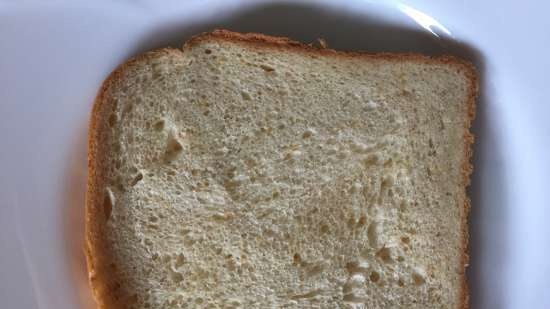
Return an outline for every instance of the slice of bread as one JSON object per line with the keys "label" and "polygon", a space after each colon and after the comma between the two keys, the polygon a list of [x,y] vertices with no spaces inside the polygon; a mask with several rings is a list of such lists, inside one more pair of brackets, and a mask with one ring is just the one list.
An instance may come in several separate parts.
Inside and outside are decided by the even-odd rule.
{"label": "slice of bread", "polygon": [[94,105],[89,138],[89,178],[86,219],[87,255],[91,284],[101,309],[209,308],[466,308],[468,295],[464,272],[467,261],[467,217],[469,201],[464,190],[469,182],[472,135],[469,131],[477,90],[476,73],[471,64],[449,56],[432,58],[414,54],[367,54],[318,49],[285,39],[255,34],[240,34],[221,30],[195,37],[181,49],[165,49],[147,53],[120,66],[105,82]]}

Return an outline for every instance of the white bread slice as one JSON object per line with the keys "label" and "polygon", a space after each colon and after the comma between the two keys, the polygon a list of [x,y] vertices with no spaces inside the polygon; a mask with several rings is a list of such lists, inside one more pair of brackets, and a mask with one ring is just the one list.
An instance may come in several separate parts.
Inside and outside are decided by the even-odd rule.
{"label": "white bread slice", "polygon": [[451,57],[430,58],[414,54],[375,54],[346,53],[314,48],[282,38],[218,31],[193,38],[182,50],[164,49],[148,53],[122,65],[105,81],[94,106],[89,135],[89,178],[86,219],[87,255],[91,284],[100,308],[448,308],[457,309],[469,306],[464,271],[467,260],[467,217],[469,201],[464,190],[469,182],[472,135],[469,131],[477,89],[476,73],[470,63]]}

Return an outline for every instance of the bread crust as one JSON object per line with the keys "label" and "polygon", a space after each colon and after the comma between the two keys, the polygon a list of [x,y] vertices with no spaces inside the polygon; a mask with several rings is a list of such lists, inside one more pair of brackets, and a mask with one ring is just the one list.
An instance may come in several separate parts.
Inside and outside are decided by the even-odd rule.
{"label": "bread crust", "polygon": [[[447,55],[431,57],[415,53],[373,53],[336,51],[332,49],[314,47],[282,37],[276,37],[255,33],[239,33],[218,29],[211,32],[197,35],[184,44],[183,51],[203,41],[211,41],[222,40],[247,44],[252,47],[261,49],[272,48],[302,53],[312,56],[326,56],[348,58],[363,58],[371,60],[406,61],[416,61],[421,63],[450,65],[466,76],[469,81],[466,118],[464,122],[464,154],[461,168],[463,193],[464,199],[463,203],[461,228],[462,236],[462,246],[461,251],[463,267],[461,269],[462,284],[458,309],[469,309],[469,292],[464,267],[468,265],[469,257],[468,242],[469,238],[468,227],[468,217],[470,209],[470,200],[465,191],[470,182],[470,178],[473,168],[471,161],[474,136],[470,131],[471,124],[475,117],[476,101],[479,92],[477,72],[474,66],[469,62],[453,56]],[[102,174],[101,142],[99,138],[99,133],[101,121],[105,115],[101,112],[109,107],[108,92],[113,85],[121,81],[129,68],[141,62],[166,54],[183,55],[181,50],[170,48],[165,48],[146,53],[131,59],[114,70],[103,83],[96,97],[91,115],[88,138],[88,186],[86,195],[85,228],[85,253],[87,261],[90,282],[94,296],[100,308],[115,309],[110,289],[106,280],[102,280],[97,260],[101,260],[106,255],[98,249],[96,244],[101,237],[101,221],[96,219],[103,215],[100,202],[104,195],[101,191]]]}

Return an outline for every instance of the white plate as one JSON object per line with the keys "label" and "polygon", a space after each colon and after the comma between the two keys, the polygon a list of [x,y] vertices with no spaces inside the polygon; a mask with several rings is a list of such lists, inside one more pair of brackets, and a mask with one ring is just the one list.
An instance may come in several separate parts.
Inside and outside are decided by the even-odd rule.
{"label": "white plate", "polygon": [[468,58],[476,63],[482,76],[482,85],[475,131],[479,138],[475,146],[475,170],[472,189],[472,256],[469,276],[472,289],[472,308],[550,308],[550,206],[547,196],[549,167],[548,152],[550,144],[550,102],[543,94],[547,87],[550,64],[550,22],[546,15],[550,5],[542,1],[517,2],[468,0],[464,1],[409,1],[407,5],[394,1],[347,1],[345,5],[334,1],[323,1],[316,4],[270,4],[264,2],[251,6],[244,1],[189,1],[185,4],[169,1],[159,5],[155,1],[74,3],[61,1],[39,4],[0,2],[0,298],[2,308],[31,308],[49,309],[94,308],[86,278],[82,249],[84,196],[86,181],[86,150],[88,118],[96,91],[109,72],[129,57],[151,49],[168,45],[180,46],[191,35],[218,27],[288,36],[308,43],[323,36],[332,48],[349,50],[388,51],[419,51],[432,54],[447,52]]}

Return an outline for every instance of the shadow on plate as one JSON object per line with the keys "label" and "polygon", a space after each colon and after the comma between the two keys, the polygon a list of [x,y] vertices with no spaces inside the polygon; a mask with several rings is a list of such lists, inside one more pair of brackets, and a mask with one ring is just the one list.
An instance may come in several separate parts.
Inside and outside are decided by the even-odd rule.
{"label": "shadow on plate", "polygon": [[[304,43],[315,43],[319,37],[326,40],[330,48],[338,50],[377,52],[417,52],[429,55],[451,54],[471,61],[477,67],[480,77],[480,96],[477,102],[477,116],[472,129],[476,137],[474,149],[472,184],[469,190],[472,201],[470,220],[470,266],[467,272],[470,289],[471,308],[476,309],[480,308],[489,309],[501,307],[502,291],[499,286],[502,262],[505,257],[504,240],[500,243],[494,242],[506,235],[507,209],[505,197],[504,178],[507,172],[496,164],[501,158],[501,145],[497,144],[494,121],[488,113],[489,105],[487,94],[492,91],[485,79],[485,60],[481,52],[474,47],[451,39],[438,37],[419,27],[415,29],[393,25],[368,12],[360,13],[353,13],[330,9],[317,5],[295,4],[269,4],[252,7],[238,12],[216,22],[199,23],[177,22],[152,30],[135,49],[133,56],[149,50],[169,46],[180,48],[184,42],[194,35],[220,28],[243,32],[257,32],[279,36],[285,36]],[[80,284],[87,285],[85,264],[83,258],[83,235],[74,231],[82,231],[84,222],[84,180],[73,178],[77,175],[69,171],[67,175],[68,217],[68,252],[75,261],[75,274]],[[75,145],[79,150],[74,154],[80,162],[85,161],[85,145],[80,141]],[[90,308],[90,298],[88,292],[83,294],[84,308]],[[86,140],[85,134],[81,137]]]}

